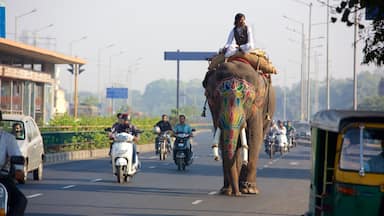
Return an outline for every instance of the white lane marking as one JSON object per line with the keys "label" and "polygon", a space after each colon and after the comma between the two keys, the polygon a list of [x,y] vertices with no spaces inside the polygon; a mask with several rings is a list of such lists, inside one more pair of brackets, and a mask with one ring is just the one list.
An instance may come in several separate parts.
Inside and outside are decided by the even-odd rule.
{"label": "white lane marking", "polygon": [[157,156],[153,156],[149,157],[149,159],[155,159],[159,157]]}
{"label": "white lane marking", "polygon": [[192,202],[192,205],[196,205],[202,202],[202,200],[194,200],[196,201]]}
{"label": "white lane marking", "polygon": [[290,162],[289,164],[293,166],[295,166],[299,164],[298,162]]}
{"label": "white lane marking", "polygon": [[29,199],[33,198],[44,195],[40,193],[36,193],[38,194],[35,194],[31,195],[25,197]]}
{"label": "white lane marking", "polygon": [[208,195],[214,195],[218,193],[217,191],[211,191],[213,192],[209,192]]}
{"label": "white lane marking", "polygon": [[62,187],[62,189],[67,189],[75,187],[77,185],[69,185]]}
{"label": "white lane marking", "polygon": [[269,165],[273,164],[273,161],[269,161],[268,164],[271,164]]}
{"label": "white lane marking", "polygon": [[270,166],[269,165],[265,165],[262,167],[266,168]]}
{"label": "white lane marking", "polygon": [[98,182],[104,180],[102,178],[98,178],[96,179],[92,179],[91,182]]}
{"label": "white lane marking", "polygon": [[147,168],[152,169],[156,168],[156,166],[155,166],[151,166]]}

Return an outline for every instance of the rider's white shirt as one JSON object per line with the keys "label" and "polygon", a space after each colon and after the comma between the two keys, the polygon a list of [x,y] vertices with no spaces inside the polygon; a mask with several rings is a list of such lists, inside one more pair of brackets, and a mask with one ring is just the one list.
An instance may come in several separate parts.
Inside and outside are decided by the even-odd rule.
{"label": "rider's white shirt", "polygon": [[282,135],[286,135],[286,128],[283,126],[282,128],[278,127],[276,128],[277,132],[278,133]]}
{"label": "rider's white shirt", "polygon": [[18,156],[22,155],[22,154],[14,136],[11,134],[7,132],[0,130],[0,168],[3,168],[4,164],[5,165],[7,157],[10,156]]}

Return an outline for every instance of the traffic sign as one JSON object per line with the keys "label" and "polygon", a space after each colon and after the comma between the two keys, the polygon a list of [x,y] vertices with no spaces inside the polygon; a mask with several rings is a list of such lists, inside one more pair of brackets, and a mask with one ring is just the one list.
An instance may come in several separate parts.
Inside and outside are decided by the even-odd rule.
{"label": "traffic sign", "polygon": [[208,60],[212,58],[213,56],[217,54],[217,52],[182,52],[179,51],[175,52],[164,52],[164,60],[178,60],[191,61],[204,60]]}
{"label": "traffic sign", "polygon": [[128,88],[107,88],[106,91],[107,89],[106,96],[107,98],[116,99],[127,99],[128,97]]}

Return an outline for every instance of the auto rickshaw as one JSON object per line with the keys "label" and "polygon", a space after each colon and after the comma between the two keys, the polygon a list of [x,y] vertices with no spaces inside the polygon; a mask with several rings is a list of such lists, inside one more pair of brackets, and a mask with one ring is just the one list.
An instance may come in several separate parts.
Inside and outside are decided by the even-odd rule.
{"label": "auto rickshaw", "polygon": [[309,204],[309,211],[304,215],[346,215],[351,216],[355,215],[384,216],[384,112],[354,111],[328,110],[317,112],[311,122],[312,164]]}

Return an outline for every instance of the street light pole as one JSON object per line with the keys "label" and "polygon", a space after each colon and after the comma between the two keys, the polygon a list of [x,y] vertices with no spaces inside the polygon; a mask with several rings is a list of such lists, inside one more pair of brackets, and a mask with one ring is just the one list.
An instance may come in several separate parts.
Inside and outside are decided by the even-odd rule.
{"label": "street light pole", "polygon": [[357,49],[357,43],[358,33],[357,29],[358,25],[358,9],[356,4],[355,8],[354,27],[354,33],[353,52],[353,64],[354,62],[353,71],[353,110],[357,110]]}
{"label": "street light pole", "polygon": [[97,58],[97,79],[98,77],[97,82],[97,89],[99,97],[99,101],[101,101],[101,95],[102,95],[100,83],[101,77],[101,51],[112,47],[116,45],[113,44],[110,44],[106,46],[98,49]]}
{"label": "street light pole", "polygon": [[305,84],[304,80],[305,76],[305,71],[304,73],[305,67],[304,63],[305,61],[305,40],[304,27],[304,23],[291,18],[286,16],[282,16],[285,18],[301,25],[301,33],[300,33],[302,38],[301,45],[301,77],[300,81],[301,85],[300,102],[300,120],[304,120],[305,98],[304,100]]}
{"label": "street light pole", "polygon": [[310,119],[310,82],[310,58],[311,52],[310,54],[311,40],[311,19],[312,7],[312,3],[310,3],[309,6],[309,16],[308,33],[308,51],[307,56],[308,54],[307,63],[307,120],[309,123]]}
{"label": "street light pole", "polygon": [[326,24],[327,22],[326,31],[326,109],[329,110],[330,108],[330,87],[329,70],[329,20],[330,22],[329,17],[329,0],[327,0],[327,17]]}
{"label": "street light pole", "polygon": [[22,17],[26,16],[33,13],[37,11],[37,9],[34,9],[26,13],[16,16],[15,17],[15,38],[14,38],[16,42],[17,40],[17,35],[18,37],[17,33],[18,35],[17,29],[18,31],[17,27],[18,29],[18,19]]}
{"label": "street light pole", "polygon": [[48,25],[47,25],[38,29],[34,31],[33,32],[33,45],[36,46],[37,44],[37,33],[42,31],[53,26],[54,26],[54,24],[50,24]]}
{"label": "street light pole", "polygon": [[[111,87],[113,87],[112,80],[111,81],[112,77],[112,57],[114,57],[119,56],[125,53],[124,51],[119,51],[121,52],[111,55],[110,54],[109,61],[109,82],[111,85]],[[111,114],[115,113],[114,112],[114,102],[113,98],[111,99],[112,111],[111,109],[112,113]]]}
{"label": "street light pole", "polygon": [[70,43],[70,53],[71,57],[73,54],[72,50],[73,52],[73,43],[81,41],[87,39],[87,36],[84,36],[80,38],[72,41]]}

